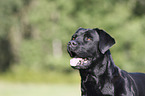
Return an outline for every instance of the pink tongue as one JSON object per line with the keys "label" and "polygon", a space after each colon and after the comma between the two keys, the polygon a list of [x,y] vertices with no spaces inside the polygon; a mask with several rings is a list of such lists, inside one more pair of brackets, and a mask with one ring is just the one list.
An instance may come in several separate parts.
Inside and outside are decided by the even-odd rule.
{"label": "pink tongue", "polygon": [[70,60],[70,64],[71,66],[75,66],[82,60],[84,59],[81,58],[74,58]]}

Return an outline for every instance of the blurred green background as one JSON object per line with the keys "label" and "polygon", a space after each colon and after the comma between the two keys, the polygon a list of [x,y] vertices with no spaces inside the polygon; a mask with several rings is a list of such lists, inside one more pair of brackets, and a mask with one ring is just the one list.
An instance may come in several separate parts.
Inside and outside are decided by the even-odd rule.
{"label": "blurred green background", "polygon": [[72,69],[69,64],[69,60],[70,58],[66,51],[67,43],[70,39],[72,35],[79,27],[90,28],[100,28],[106,30],[111,36],[115,38],[116,43],[111,49],[111,51],[115,64],[121,68],[130,72],[145,72],[145,6],[145,0],[1,0],[0,3],[0,96],[79,96],[80,92],[80,77],[78,71]]}

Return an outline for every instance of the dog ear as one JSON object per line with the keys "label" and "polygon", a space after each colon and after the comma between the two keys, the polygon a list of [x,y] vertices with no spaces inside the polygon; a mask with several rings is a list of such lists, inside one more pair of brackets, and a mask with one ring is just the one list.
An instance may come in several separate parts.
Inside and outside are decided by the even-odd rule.
{"label": "dog ear", "polygon": [[101,30],[97,28],[93,29],[96,30],[99,35],[99,49],[103,55],[108,49],[109,51],[109,47],[110,49],[115,43],[114,37],[113,39],[108,33],[107,33],[103,30]]}

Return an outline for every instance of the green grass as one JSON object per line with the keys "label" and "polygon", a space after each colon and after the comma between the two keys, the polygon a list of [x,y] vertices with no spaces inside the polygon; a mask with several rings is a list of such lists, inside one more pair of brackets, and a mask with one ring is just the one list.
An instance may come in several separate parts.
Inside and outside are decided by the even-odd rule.
{"label": "green grass", "polygon": [[16,71],[11,71],[1,74],[0,75],[0,96],[80,96],[80,86],[79,81],[80,83],[80,77],[78,71],[75,71],[71,73],[55,71],[49,72],[51,71],[45,72],[40,71],[24,70],[14,70]]}
{"label": "green grass", "polygon": [[37,84],[21,83],[6,83],[0,82],[0,96],[80,96],[80,85],[78,84]]}
{"label": "green grass", "polygon": [[79,83],[80,81],[80,79],[79,72],[77,71],[71,73],[65,72],[54,71],[50,72],[51,71],[45,72],[40,71],[38,70],[39,71],[26,70],[28,71],[24,70],[20,70],[15,72],[11,71],[13,72],[8,72],[1,74],[0,75],[0,80],[3,81],[11,82],[15,83],[19,82],[20,83],[32,83],[30,82],[35,83],[71,83],[69,84],[75,83]]}

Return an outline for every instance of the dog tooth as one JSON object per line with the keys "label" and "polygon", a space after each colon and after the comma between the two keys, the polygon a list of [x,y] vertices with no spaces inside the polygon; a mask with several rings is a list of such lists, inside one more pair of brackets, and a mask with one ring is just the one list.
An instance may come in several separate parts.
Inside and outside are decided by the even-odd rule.
{"label": "dog tooth", "polygon": [[86,58],[83,60],[86,61],[88,59]]}
{"label": "dog tooth", "polygon": [[87,61],[84,61],[84,63],[87,63]]}

